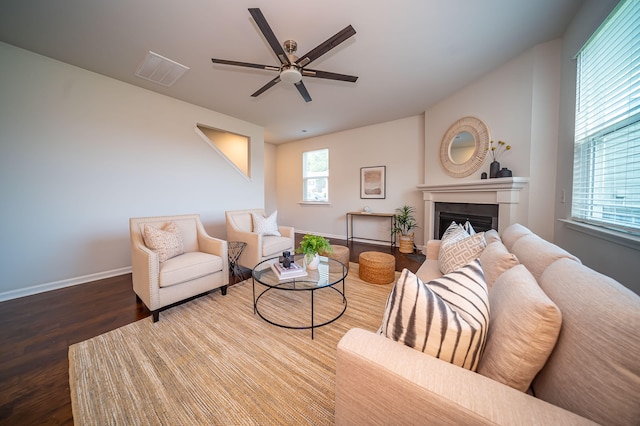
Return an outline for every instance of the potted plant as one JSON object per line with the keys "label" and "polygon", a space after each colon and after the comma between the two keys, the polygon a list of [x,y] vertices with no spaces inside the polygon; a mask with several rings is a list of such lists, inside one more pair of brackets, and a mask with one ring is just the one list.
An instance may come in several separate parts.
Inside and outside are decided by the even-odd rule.
{"label": "potted plant", "polygon": [[328,239],[318,235],[306,234],[303,237],[298,248],[296,249],[296,253],[303,254],[305,255],[305,262],[308,269],[317,269],[319,262],[319,253],[332,253],[332,248]]}
{"label": "potted plant", "polygon": [[392,230],[392,234],[399,234],[400,245],[399,250],[402,253],[413,253],[414,249],[414,235],[413,230],[419,227],[414,216],[415,210],[412,206],[404,205],[403,207],[396,209],[396,212],[394,226]]}

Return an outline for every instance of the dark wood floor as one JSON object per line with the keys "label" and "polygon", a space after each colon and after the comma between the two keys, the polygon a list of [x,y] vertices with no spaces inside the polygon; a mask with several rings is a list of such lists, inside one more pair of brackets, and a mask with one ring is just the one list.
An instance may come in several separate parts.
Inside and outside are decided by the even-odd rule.
{"label": "dark wood floor", "polygon": [[[119,276],[0,303],[0,425],[73,424],[68,376],[68,346],[150,316],[150,312],[137,299],[132,289],[131,274]],[[407,268],[415,272],[424,260],[424,256],[416,254],[402,254],[395,249],[355,242],[351,245],[351,261],[357,262],[359,253],[370,250],[381,251],[393,254],[396,258],[396,270]],[[347,244],[343,241],[331,239],[333,244]],[[296,235],[297,244],[302,235]]]}

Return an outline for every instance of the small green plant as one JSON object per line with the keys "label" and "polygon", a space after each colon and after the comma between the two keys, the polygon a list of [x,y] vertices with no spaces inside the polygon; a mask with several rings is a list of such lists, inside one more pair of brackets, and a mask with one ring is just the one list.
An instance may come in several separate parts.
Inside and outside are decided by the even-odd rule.
{"label": "small green plant", "polygon": [[403,236],[407,236],[411,235],[411,231],[419,227],[417,222],[414,216],[415,210],[412,206],[405,205],[401,208],[396,209],[395,222],[394,226],[392,230],[392,234],[400,233]]}
{"label": "small green plant", "polygon": [[303,237],[298,248],[297,248],[295,253],[304,254],[308,261],[309,261],[313,258],[315,254],[322,253],[332,253],[332,248],[328,239],[317,235],[307,234],[303,236]]}

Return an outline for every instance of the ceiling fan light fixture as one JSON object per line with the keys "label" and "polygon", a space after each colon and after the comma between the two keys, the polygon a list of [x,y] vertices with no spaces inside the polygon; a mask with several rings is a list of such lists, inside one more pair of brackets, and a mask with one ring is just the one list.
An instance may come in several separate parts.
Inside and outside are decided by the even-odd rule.
{"label": "ceiling fan light fixture", "polygon": [[300,82],[302,78],[300,71],[294,67],[287,67],[282,70],[280,74],[280,79],[286,83],[290,83],[294,84]]}

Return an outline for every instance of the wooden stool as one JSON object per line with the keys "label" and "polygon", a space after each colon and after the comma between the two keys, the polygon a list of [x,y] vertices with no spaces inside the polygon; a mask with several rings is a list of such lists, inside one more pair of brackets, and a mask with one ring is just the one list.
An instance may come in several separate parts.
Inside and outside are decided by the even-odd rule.
{"label": "wooden stool", "polygon": [[[323,253],[322,255],[339,261],[345,265],[348,271],[349,266],[350,256],[350,251],[348,247],[339,245],[331,245],[333,252],[328,254]],[[330,272],[341,272],[341,268],[337,265],[331,265],[330,268]]]}
{"label": "wooden stool", "polygon": [[375,284],[387,284],[392,283],[395,279],[395,256],[385,253],[369,251],[371,252],[364,252],[359,255],[359,275],[362,280]]}

